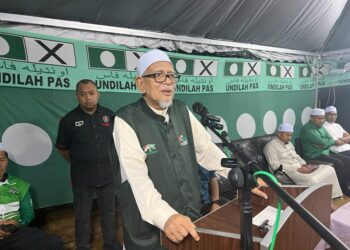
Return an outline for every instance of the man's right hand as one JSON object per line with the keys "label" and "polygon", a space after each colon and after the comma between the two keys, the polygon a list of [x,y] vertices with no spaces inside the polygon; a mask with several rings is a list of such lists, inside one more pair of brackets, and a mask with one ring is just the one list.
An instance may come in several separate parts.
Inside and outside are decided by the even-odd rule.
{"label": "man's right hand", "polygon": [[10,233],[6,232],[5,232],[0,229],[0,239],[4,238],[10,235]]}
{"label": "man's right hand", "polygon": [[189,234],[198,242],[200,238],[195,229],[196,227],[192,222],[189,217],[179,214],[175,214],[171,216],[170,216],[166,223],[165,222],[164,231],[165,235],[172,241],[176,243],[178,243],[181,241]]}
{"label": "man's right hand", "polygon": [[338,146],[344,145],[345,144],[344,141],[343,141],[340,139],[339,139],[335,141],[335,145]]}
{"label": "man's right hand", "polygon": [[[6,232],[0,229],[0,239],[4,238],[10,235],[10,233],[8,232]],[[5,224],[3,225],[7,224],[7,221],[3,220],[4,221],[0,221],[0,225]]]}
{"label": "man's right hand", "polygon": [[297,169],[298,172],[304,174],[308,174],[314,171],[315,169],[316,168],[311,165],[302,165],[301,167]]}

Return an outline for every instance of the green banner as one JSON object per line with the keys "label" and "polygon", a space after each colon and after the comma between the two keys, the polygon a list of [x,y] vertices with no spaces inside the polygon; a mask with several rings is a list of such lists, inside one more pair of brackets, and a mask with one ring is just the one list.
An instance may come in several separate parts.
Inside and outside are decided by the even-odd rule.
{"label": "green banner", "polygon": [[[136,62],[145,50],[132,50],[126,47],[92,43],[28,33],[6,29],[0,29],[0,113],[2,118],[0,124],[0,140],[11,147],[9,172],[14,174],[30,182],[35,207],[46,207],[72,202],[69,163],[62,158],[54,147],[59,121],[65,114],[77,106],[75,91],[75,83],[82,78],[90,78],[96,81],[101,93],[100,103],[114,111],[140,98],[134,82]],[[231,139],[248,138],[261,135],[274,133],[278,123],[288,122],[294,125],[297,134],[301,126],[307,122],[314,99],[314,82],[309,65],[298,64],[274,63],[254,60],[187,55],[176,53],[168,53],[177,72],[183,75],[177,87],[176,99],[183,100],[190,108],[194,102],[202,102],[211,113],[221,117],[221,122]],[[213,142],[219,142],[218,138],[212,136]]]}
{"label": "green banner", "polygon": [[[75,91],[61,91],[57,90],[1,87],[0,112],[2,118],[0,124],[0,141],[11,145],[9,172],[18,176],[31,183],[31,189],[35,207],[47,207],[71,202],[72,200],[69,163],[62,158],[54,147],[60,118],[77,106]],[[191,95],[185,94],[177,94],[176,98],[185,101],[190,108],[195,101],[200,101],[208,108],[211,113],[221,117],[221,123],[232,139],[248,138],[274,132],[279,123],[287,121],[295,125],[295,130],[298,131],[303,123],[308,120],[308,113],[313,102],[314,91],[286,91],[284,92],[257,92]],[[100,103],[105,106],[115,111],[121,107],[138,99],[141,95],[130,93],[101,93]],[[213,142],[219,142],[218,138],[213,137]]]}
{"label": "green banner", "polygon": [[[137,59],[146,51],[142,49],[134,50],[121,46],[100,44],[56,37],[36,34],[1,28],[0,33],[0,43],[2,48],[0,52],[0,86],[47,89],[68,90],[74,89],[77,81],[83,78],[95,79],[100,92],[126,92],[133,93],[137,92],[134,81]],[[311,74],[311,68],[305,64],[281,63],[273,63],[257,60],[188,55],[168,52],[177,72],[182,75],[177,87],[177,92],[190,94],[207,93],[227,93],[265,91],[288,91],[314,89],[314,81]]]}

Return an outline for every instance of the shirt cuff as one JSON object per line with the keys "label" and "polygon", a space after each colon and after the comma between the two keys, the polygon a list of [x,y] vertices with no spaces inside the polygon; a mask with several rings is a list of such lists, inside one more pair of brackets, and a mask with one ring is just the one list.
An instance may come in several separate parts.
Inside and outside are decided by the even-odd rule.
{"label": "shirt cuff", "polygon": [[156,226],[162,230],[163,231],[164,231],[164,227],[167,221],[172,215],[177,214],[179,213],[168,205],[166,204],[164,204],[160,206],[154,214],[154,219],[153,217],[154,225]]}

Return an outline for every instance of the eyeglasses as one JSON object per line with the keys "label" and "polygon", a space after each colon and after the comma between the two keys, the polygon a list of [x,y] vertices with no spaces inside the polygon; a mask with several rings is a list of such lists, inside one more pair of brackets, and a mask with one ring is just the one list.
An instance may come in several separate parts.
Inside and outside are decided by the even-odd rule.
{"label": "eyeglasses", "polygon": [[181,76],[174,73],[167,74],[158,72],[156,72],[151,74],[141,76],[143,77],[154,78],[155,82],[160,83],[165,83],[167,77],[168,79],[169,77],[170,82],[173,83],[173,84],[178,82]]}

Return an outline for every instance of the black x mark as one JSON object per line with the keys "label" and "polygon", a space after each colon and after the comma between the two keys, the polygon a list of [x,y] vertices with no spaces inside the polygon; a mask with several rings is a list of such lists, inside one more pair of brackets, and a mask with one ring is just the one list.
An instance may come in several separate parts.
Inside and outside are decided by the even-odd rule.
{"label": "black x mark", "polygon": [[202,61],[200,61],[203,67],[203,69],[200,73],[199,75],[202,75],[206,70],[210,76],[211,75],[213,74],[209,71],[209,66],[214,63],[212,62],[214,61],[209,62],[206,66],[205,63]]}
{"label": "black x mark", "polygon": [[252,66],[249,62],[248,65],[250,68],[250,69],[247,75],[249,76],[251,72],[254,72],[256,76],[257,74],[257,73],[254,69],[257,64],[257,62],[255,62]]}
{"label": "black x mark", "polygon": [[[137,52],[132,52],[134,56],[138,59],[141,57]],[[137,70],[137,66],[135,66],[134,70]]]}
{"label": "black x mark", "polygon": [[325,74],[324,73],[322,70],[322,69],[325,65],[324,66],[323,64],[319,66],[318,73],[321,75]]}
{"label": "black x mark", "polygon": [[283,66],[286,71],[286,72],[284,76],[285,78],[288,74],[289,77],[292,77],[291,72],[290,72],[292,68],[291,66],[287,67],[288,66]]}
{"label": "black x mark", "polygon": [[41,59],[38,61],[43,62],[44,62],[52,56],[56,58],[61,64],[68,64],[62,60],[55,52],[59,50],[64,44],[60,43],[59,43],[52,49],[48,48],[43,42],[39,40],[35,40],[38,44],[42,46],[48,53]]}

